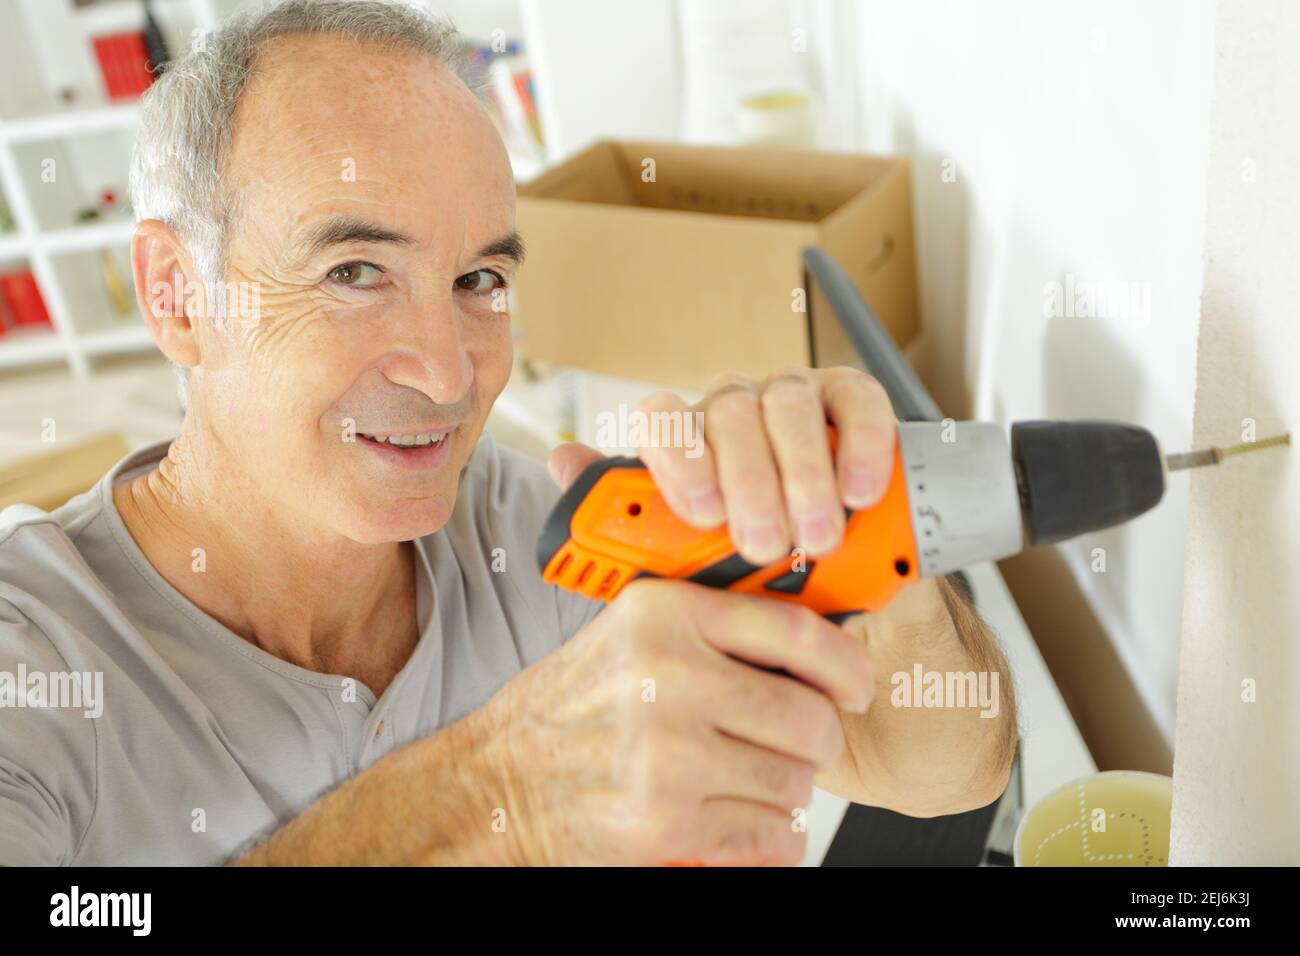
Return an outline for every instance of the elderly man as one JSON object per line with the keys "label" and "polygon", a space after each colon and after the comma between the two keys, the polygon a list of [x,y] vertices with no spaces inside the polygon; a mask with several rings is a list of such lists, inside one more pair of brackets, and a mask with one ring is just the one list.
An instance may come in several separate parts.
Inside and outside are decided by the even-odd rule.
{"label": "elderly man", "polygon": [[[973,709],[890,707],[891,673],[1006,671],[996,646],[962,598],[943,581],[912,584],[883,612],[836,626],[799,607],[673,581],[637,581],[606,608],[542,583],[530,556],[548,508],[596,451],[573,444],[556,449],[546,470],[484,435],[484,422],[512,367],[510,316],[498,306],[521,258],[511,168],[495,128],[459,74],[455,33],[398,5],[294,1],[233,23],[169,69],[147,95],[131,183],[139,216],[132,261],[141,308],[159,348],[183,373],[188,406],[178,437],[125,458],[92,489],[51,514],[20,505],[0,525],[0,668],[32,674],[103,674],[103,715],[36,703],[0,709],[0,862],[12,864],[795,863],[805,850],[799,816],[815,784],[854,801],[924,817],[984,806],[1005,788],[1016,729],[1008,679],[994,720]],[[845,508],[872,504],[890,477],[894,418],[878,384],[854,370],[790,370],[762,383],[723,374],[702,403],[706,453],[647,448],[648,466],[677,513],[702,527],[727,523],[742,557],[765,564],[799,546],[814,556],[836,547]],[[834,461],[821,424],[829,418],[841,435]],[[685,409],[680,399],[661,393],[652,407]]]}

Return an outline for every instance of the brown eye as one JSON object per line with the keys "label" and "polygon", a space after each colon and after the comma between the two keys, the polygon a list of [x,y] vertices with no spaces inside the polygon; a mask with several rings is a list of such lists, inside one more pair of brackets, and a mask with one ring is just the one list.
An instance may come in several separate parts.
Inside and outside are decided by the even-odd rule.
{"label": "brown eye", "polygon": [[333,281],[346,286],[365,288],[375,285],[382,273],[377,267],[370,263],[360,262],[351,262],[337,266],[329,272],[328,278]]}
{"label": "brown eye", "polygon": [[455,281],[455,287],[460,290],[478,293],[487,293],[505,286],[504,279],[495,271],[488,269],[481,269],[458,277]]}

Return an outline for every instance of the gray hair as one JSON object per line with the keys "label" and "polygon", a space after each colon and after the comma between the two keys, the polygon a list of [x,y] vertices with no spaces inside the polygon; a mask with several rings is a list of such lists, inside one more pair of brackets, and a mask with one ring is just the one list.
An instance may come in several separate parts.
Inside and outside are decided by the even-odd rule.
{"label": "gray hair", "polygon": [[[197,35],[190,51],[170,64],[143,96],[139,129],[130,171],[130,191],[137,220],[158,219],[176,230],[200,272],[199,279],[210,287],[223,282],[229,265],[226,256],[227,232],[237,210],[237,198],[222,187],[221,176],[231,141],[234,112],[264,45],[275,38],[300,34],[337,36],[386,48],[426,53],[474,88],[476,80],[459,34],[451,24],[394,0],[285,0],[234,16],[215,32]],[[176,371],[182,409],[187,404],[186,371],[177,364]]]}

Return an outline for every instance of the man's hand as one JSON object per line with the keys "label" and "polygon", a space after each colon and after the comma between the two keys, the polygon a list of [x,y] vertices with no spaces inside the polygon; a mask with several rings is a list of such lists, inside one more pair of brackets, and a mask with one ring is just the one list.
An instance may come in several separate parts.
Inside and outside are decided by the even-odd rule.
{"label": "man's hand", "polygon": [[[892,474],[896,421],[887,395],[876,380],[852,368],[792,369],[770,377],[761,383],[734,371],[717,377],[700,403],[690,406],[672,392],[656,392],[639,405],[643,413],[700,414],[706,443],[698,457],[686,448],[644,447],[637,450],[672,510],[684,520],[703,529],[727,523],[737,550],[750,564],[765,565],[799,547],[812,557],[835,550],[844,535],[844,508],[860,509],[876,503],[887,489]],[[551,460],[552,475],[564,485],[578,464],[589,462],[596,453],[572,444],[556,451]],[[836,427],[839,445],[833,461],[825,426],[828,421]]]}
{"label": "man's hand", "polygon": [[[533,862],[622,862],[795,863],[803,856],[804,836],[797,819],[810,798],[815,775],[831,771],[843,758],[844,733],[837,709],[862,716],[870,703],[875,676],[863,642],[799,606],[710,590],[684,582],[634,581],[605,612],[555,654],[510,683],[486,709],[498,715],[498,763],[521,860]],[[753,564],[769,563],[799,545],[813,556],[833,549],[842,538],[845,508],[873,505],[889,484],[896,424],[887,398],[878,383],[853,369],[794,369],[759,383],[733,372],[719,377],[703,400],[692,408],[668,391],[650,396],[639,410],[701,416],[707,446],[694,458],[683,448],[644,447],[637,449],[672,509],[682,518],[702,528],[728,522],[738,551]],[[563,489],[600,453],[573,443],[552,454],[551,474]],[[833,462],[825,427],[828,420],[839,430],[838,454]]]}
{"label": "man's hand", "polygon": [[482,749],[485,797],[500,802],[505,835],[514,862],[544,864],[703,862],[716,865],[793,864],[805,853],[801,812],[811,796],[814,775],[837,764],[844,742],[836,708],[861,715],[868,709],[875,679],[866,649],[845,632],[799,606],[718,591],[682,582],[643,580],[631,583],[611,606],[561,648],[508,683],[475,718],[489,729]]}
{"label": "man's hand", "polygon": [[[835,550],[843,536],[845,506],[859,510],[880,500],[892,477],[897,423],[885,391],[874,379],[852,368],[817,370],[793,368],[759,382],[733,371],[718,377],[694,407],[670,392],[655,393],[639,405],[642,413],[698,414],[703,420],[706,448],[641,447],[637,450],[673,511],[685,521],[705,529],[726,521],[736,550],[751,564],[765,565],[799,548],[812,557]],[[867,715],[840,714],[846,746],[837,765],[817,776],[817,785],[854,801],[921,817],[953,813],[986,805],[1004,789],[1017,735],[1011,678],[998,647],[973,608],[945,579],[924,579],[904,587],[887,608],[875,614],[854,616],[844,630],[872,650],[877,670],[877,704]],[[997,719],[982,719],[974,710],[955,708],[919,712],[888,706],[891,675],[912,673],[915,666],[942,673],[997,672],[1001,697]],[[600,453],[579,444],[557,448],[550,461],[552,477],[564,488]],[[829,421],[838,429],[837,453],[832,457],[824,425]]]}

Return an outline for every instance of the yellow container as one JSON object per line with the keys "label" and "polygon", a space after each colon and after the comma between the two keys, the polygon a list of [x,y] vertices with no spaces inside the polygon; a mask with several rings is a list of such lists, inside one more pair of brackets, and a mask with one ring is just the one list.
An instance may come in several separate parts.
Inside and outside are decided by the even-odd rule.
{"label": "yellow container", "polygon": [[1172,780],[1167,776],[1137,771],[1109,771],[1068,783],[1044,797],[1026,813],[1017,830],[1014,843],[1015,866],[1168,866]]}

